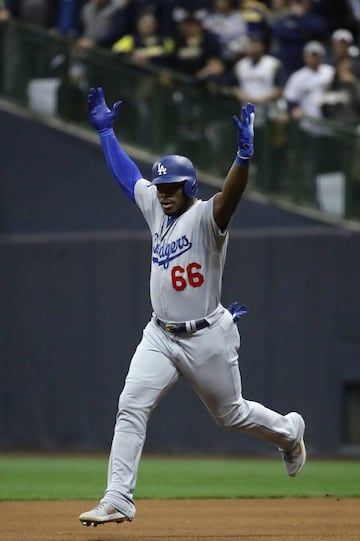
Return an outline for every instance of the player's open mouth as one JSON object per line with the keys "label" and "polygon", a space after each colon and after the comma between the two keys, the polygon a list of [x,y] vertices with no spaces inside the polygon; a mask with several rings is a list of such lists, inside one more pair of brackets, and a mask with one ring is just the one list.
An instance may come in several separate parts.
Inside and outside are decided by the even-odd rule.
{"label": "player's open mouth", "polygon": [[161,203],[164,210],[167,210],[172,207],[173,203],[169,201],[166,201]]}

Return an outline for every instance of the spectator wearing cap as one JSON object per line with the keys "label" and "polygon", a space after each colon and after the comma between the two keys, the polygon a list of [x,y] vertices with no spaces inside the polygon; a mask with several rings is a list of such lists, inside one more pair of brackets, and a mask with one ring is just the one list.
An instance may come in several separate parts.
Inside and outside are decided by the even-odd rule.
{"label": "spectator wearing cap", "polygon": [[332,57],[332,61],[335,65],[338,60],[340,60],[345,57],[350,56],[354,56],[351,50],[354,43],[354,39],[352,34],[348,29],[340,28],[335,30],[332,34],[331,39]]}
{"label": "spectator wearing cap", "polygon": [[299,161],[302,165],[305,182],[305,193],[310,199],[314,199],[315,175],[324,170],[324,159],[330,158],[326,151],[330,133],[328,127],[321,121],[323,117],[321,107],[322,98],[333,79],[334,73],[334,67],[324,62],[325,48],[320,41],[310,41],[303,48],[304,66],[292,74],[286,82],[283,95],[286,101],[290,117],[299,124],[301,140],[296,151],[305,153],[301,158],[299,154]]}
{"label": "spectator wearing cap", "polygon": [[323,62],[325,55],[325,48],[323,44],[318,41],[310,41],[303,48],[304,66],[292,74],[287,81],[284,90],[284,96],[287,102],[291,117],[296,120],[300,120],[303,129],[310,132],[317,128],[316,124],[309,120],[321,118],[320,99],[323,94],[332,80],[334,73],[334,67]]}
{"label": "spectator wearing cap", "polygon": [[348,55],[339,59],[336,64],[333,79],[322,98],[321,105],[323,116],[344,125],[357,127],[360,123],[360,82],[354,72],[353,59]]}
{"label": "spectator wearing cap", "polygon": [[346,58],[351,58],[354,72],[358,78],[360,75],[360,62],[359,49],[354,43],[354,38],[351,32],[347,29],[343,28],[340,28],[335,30],[332,34],[331,39],[330,62],[331,63],[336,66],[339,62]]}
{"label": "spectator wearing cap", "polygon": [[247,26],[247,30],[248,34],[254,34],[261,35],[265,41],[267,46],[269,45],[269,41],[271,37],[270,28],[270,21],[272,14],[267,4],[264,2],[257,0],[238,0],[238,6],[243,19]]}

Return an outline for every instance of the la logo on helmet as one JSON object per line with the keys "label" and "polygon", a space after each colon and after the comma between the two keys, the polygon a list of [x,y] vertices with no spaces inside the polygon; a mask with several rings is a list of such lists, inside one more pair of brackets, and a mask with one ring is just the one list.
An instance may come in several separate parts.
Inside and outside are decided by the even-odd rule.
{"label": "la logo on helmet", "polygon": [[158,174],[160,175],[167,174],[167,168],[160,163],[158,163],[157,170]]}

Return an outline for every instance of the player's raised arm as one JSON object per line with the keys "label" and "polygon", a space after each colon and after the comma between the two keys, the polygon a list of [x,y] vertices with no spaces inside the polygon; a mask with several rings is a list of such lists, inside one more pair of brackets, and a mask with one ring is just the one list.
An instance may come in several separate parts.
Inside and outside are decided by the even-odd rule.
{"label": "player's raised arm", "polygon": [[97,88],[90,88],[88,96],[88,108],[91,123],[98,132],[103,150],[105,155],[108,167],[116,180],[132,201],[134,201],[134,187],[138,179],[143,178],[141,173],[137,166],[124,151],[120,145],[113,130],[113,124],[122,101],[116,101],[111,110],[107,105],[102,88]]}
{"label": "player's raised arm", "polygon": [[248,179],[249,167],[251,158],[254,152],[253,140],[254,136],[254,122],[255,110],[253,104],[249,103],[242,109],[242,117],[241,121],[236,115],[232,118],[237,127],[238,133],[238,148],[235,160],[230,169],[223,184],[222,191],[215,195],[213,211],[216,224],[224,231],[227,227],[233,214],[234,213],[246,186]]}

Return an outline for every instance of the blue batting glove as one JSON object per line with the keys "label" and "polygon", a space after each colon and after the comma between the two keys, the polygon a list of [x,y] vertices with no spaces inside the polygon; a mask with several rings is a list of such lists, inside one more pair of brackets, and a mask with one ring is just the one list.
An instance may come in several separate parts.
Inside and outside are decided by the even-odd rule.
{"label": "blue batting glove", "polygon": [[238,131],[238,149],[235,162],[239,165],[247,165],[249,160],[254,155],[254,148],[253,144],[254,134],[254,128],[255,108],[253,104],[249,103],[244,107],[242,109],[242,121],[235,115],[233,116],[233,120],[237,127]]}
{"label": "blue batting glove", "polygon": [[89,112],[90,120],[95,129],[99,132],[106,130],[113,127],[114,120],[117,115],[119,106],[122,103],[121,100],[116,102],[111,109],[107,106],[102,87],[96,88],[90,88],[88,96],[88,108]]}
{"label": "blue batting glove", "polygon": [[238,301],[235,301],[228,306],[227,309],[230,313],[232,315],[234,323],[235,322],[237,322],[242,316],[247,314],[247,309],[245,305],[240,305]]}

